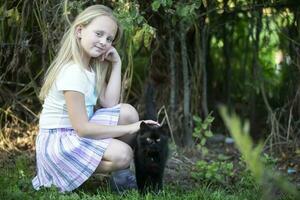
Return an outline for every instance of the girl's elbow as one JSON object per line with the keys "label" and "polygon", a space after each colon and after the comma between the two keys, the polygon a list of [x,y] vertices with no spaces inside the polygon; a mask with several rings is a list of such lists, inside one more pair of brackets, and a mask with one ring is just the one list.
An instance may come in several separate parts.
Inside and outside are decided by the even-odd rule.
{"label": "girl's elbow", "polygon": [[85,137],[86,134],[85,133],[87,132],[85,126],[83,125],[76,125],[78,126],[73,126],[74,129],[78,136],[83,137]]}
{"label": "girl's elbow", "polygon": [[108,108],[116,106],[118,103],[118,102],[113,101],[107,102],[103,101],[101,104],[101,106],[106,107],[104,108]]}
{"label": "girl's elbow", "polygon": [[104,107],[109,108],[110,108],[115,106],[119,103],[109,103],[111,104],[106,104],[108,105]]}

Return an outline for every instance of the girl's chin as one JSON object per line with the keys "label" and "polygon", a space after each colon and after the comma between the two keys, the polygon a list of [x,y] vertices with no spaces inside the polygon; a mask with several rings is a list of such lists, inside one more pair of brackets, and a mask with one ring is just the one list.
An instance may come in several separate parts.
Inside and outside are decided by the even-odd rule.
{"label": "girl's chin", "polygon": [[97,52],[96,53],[92,53],[90,56],[93,58],[99,58],[105,53],[101,52],[102,53]]}

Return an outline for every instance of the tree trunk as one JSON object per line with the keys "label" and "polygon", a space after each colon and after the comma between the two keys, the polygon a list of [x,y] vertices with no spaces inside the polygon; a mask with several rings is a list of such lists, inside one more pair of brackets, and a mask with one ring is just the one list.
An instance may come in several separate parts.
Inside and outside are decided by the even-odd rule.
{"label": "tree trunk", "polygon": [[[297,36],[296,36],[295,40],[296,40],[298,44],[296,50],[295,56],[296,64],[298,71],[298,76],[299,78],[300,72],[300,44],[299,46],[300,40],[300,8],[298,8],[294,10],[295,21],[296,31]],[[300,91],[300,83],[299,79],[298,79],[296,88],[295,89],[295,93],[299,95],[296,96],[297,107],[297,109],[298,107],[296,115],[297,114],[296,118],[297,120],[300,116],[300,95],[298,91]]]}
{"label": "tree trunk", "polygon": [[[224,97],[226,98],[226,102],[227,106],[231,107],[230,96],[231,93],[232,73],[230,57],[232,56],[232,52],[230,55],[230,43],[228,39],[229,36],[232,36],[232,34],[230,30],[227,30],[227,23],[229,24],[233,22],[228,21],[228,13],[224,12],[223,15],[224,24],[223,25],[223,52],[225,67],[225,92]],[[227,4],[229,0],[225,0],[224,3],[224,9],[227,10],[228,8]]]}
{"label": "tree trunk", "polygon": [[194,51],[193,53],[194,57],[194,61],[192,69],[192,73],[191,92],[194,95],[191,95],[192,100],[191,101],[191,112],[196,114],[199,115],[202,113],[201,107],[202,95],[202,87],[201,89],[202,83],[201,84],[202,78],[202,67],[200,63],[201,59],[201,40],[200,27],[198,24],[194,24],[195,31],[194,34],[193,38],[194,44]]}
{"label": "tree trunk", "polygon": [[259,10],[255,12],[257,12],[257,16],[254,18],[255,22],[255,33],[253,33],[253,35],[255,34],[253,42],[254,46],[253,51],[252,70],[252,78],[254,85],[254,89],[252,89],[251,100],[250,99],[251,105],[250,103],[251,110],[251,114],[250,118],[251,124],[251,135],[256,139],[260,138],[259,137],[257,120],[256,109],[256,89],[259,89],[259,84],[254,84],[259,81],[259,74],[258,76],[259,70],[259,42],[260,42],[259,38],[262,26],[262,12],[263,11]]}
{"label": "tree trunk", "polygon": [[181,55],[182,63],[183,83],[183,92],[184,96],[183,103],[184,126],[183,136],[182,140],[183,142],[183,146],[188,147],[192,145],[192,131],[191,126],[190,105],[190,99],[191,101],[190,92],[190,79],[188,65],[188,59],[186,43],[186,33],[185,26],[182,21],[180,24],[180,35]]}
{"label": "tree trunk", "polygon": [[[177,100],[176,91],[177,87],[176,86],[176,70],[175,61],[175,57],[174,44],[175,46],[174,35],[172,31],[170,33],[169,41],[168,39],[169,52],[169,56],[170,78],[170,101],[169,99],[170,105],[170,121],[173,129],[175,126],[175,122],[176,104]],[[174,129],[173,130],[174,132]]]}
{"label": "tree trunk", "polygon": [[[205,23],[205,20],[206,16],[204,16],[199,19],[199,26],[201,27],[200,34],[201,43],[200,48],[200,67],[202,71],[202,94],[201,105],[204,117],[205,118],[208,114],[208,103],[207,87],[208,89],[207,82],[207,65],[208,46],[209,40],[209,25]],[[205,11],[204,9],[203,12]]]}

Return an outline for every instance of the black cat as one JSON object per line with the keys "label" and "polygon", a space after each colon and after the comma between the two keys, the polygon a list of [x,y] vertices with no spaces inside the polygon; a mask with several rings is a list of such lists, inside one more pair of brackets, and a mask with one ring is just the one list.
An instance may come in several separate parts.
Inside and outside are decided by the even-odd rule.
{"label": "black cat", "polygon": [[135,147],[134,154],[134,159],[138,189],[141,194],[145,194],[147,192],[152,192],[157,193],[162,190],[163,186],[163,176],[166,163],[168,155],[168,147],[169,129],[165,124],[164,126],[150,125],[142,122],[140,126],[140,130],[137,134]]}

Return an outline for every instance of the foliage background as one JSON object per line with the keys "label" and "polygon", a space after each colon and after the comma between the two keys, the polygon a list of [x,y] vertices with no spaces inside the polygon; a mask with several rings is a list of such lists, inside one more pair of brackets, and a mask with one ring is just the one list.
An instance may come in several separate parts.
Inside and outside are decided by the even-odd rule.
{"label": "foliage background", "polygon": [[[217,110],[219,104],[226,104],[230,110],[235,110],[241,117],[250,119],[250,134],[256,139],[265,139],[265,147],[272,150],[281,151],[288,148],[296,151],[298,146],[300,106],[299,74],[300,66],[300,10],[298,1],[288,0],[248,0],[198,0],[194,1],[156,0],[147,1],[103,0],[66,1],[56,0],[0,0],[0,126],[1,130],[0,148],[7,150],[31,148],[34,137],[31,133],[36,127],[42,103],[37,98],[44,74],[58,48],[63,32],[79,11],[92,4],[103,4],[113,8],[121,21],[125,34],[118,48],[123,61],[123,78],[122,101],[132,103],[143,116],[145,87],[152,83],[156,89],[155,99],[159,108],[165,105],[176,142],[180,145],[190,147],[194,145],[193,131],[195,125],[192,116],[198,116],[204,119],[212,112],[215,119],[211,128],[212,132],[225,134],[225,129]],[[16,146],[15,139],[20,140],[16,143],[23,145]]]}

